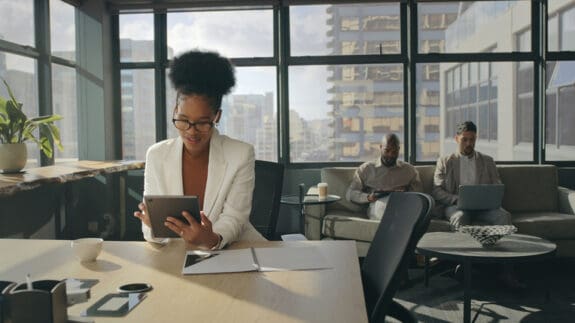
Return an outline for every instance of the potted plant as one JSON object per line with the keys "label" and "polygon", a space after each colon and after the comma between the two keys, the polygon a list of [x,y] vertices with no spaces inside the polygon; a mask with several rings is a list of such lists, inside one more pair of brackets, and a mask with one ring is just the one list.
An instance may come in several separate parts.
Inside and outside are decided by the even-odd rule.
{"label": "potted plant", "polygon": [[63,118],[57,114],[37,117],[29,119],[22,110],[22,104],[17,101],[11,89],[6,81],[2,79],[9,95],[7,98],[0,96],[0,171],[5,173],[14,172],[18,172],[25,166],[27,158],[27,152],[25,142],[30,141],[36,142],[43,154],[48,158],[52,158],[53,154],[53,147],[56,146],[59,150],[63,150],[60,140],[60,130],[53,122]]}

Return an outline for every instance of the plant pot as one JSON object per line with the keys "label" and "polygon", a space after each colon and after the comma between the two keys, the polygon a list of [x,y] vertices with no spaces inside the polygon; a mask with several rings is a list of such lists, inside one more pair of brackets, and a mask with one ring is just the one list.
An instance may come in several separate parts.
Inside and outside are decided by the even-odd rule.
{"label": "plant pot", "polygon": [[26,144],[22,143],[16,143],[14,144],[0,144],[0,172],[5,173],[14,173],[18,172],[25,167],[27,160],[27,149]]}

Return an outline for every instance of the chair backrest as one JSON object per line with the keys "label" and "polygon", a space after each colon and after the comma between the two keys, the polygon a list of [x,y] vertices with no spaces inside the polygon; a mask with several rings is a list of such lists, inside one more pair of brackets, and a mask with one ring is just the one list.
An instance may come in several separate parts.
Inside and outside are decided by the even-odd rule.
{"label": "chair backrest", "polygon": [[255,183],[252,201],[252,208],[250,216],[250,221],[255,228],[268,240],[274,240],[278,238],[275,235],[276,227],[279,211],[283,183],[284,167],[282,164],[267,161],[255,160]]}
{"label": "chair backrest", "polygon": [[433,198],[426,193],[406,192],[404,193],[392,193],[387,204],[385,211],[361,268],[365,299],[370,322],[384,322],[386,314],[400,283],[402,270],[413,253],[418,242],[426,230],[430,220],[430,212],[434,204]]}

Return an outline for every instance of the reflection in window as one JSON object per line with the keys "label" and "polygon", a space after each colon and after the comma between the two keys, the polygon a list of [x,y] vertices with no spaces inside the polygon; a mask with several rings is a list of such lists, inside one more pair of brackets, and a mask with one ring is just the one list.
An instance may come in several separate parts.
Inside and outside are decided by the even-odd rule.
{"label": "reflection in window", "polygon": [[402,81],[403,77],[403,66],[399,64],[395,65],[389,65],[375,66],[371,66],[367,67],[367,79],[371,80],[384,81]]}
{"label": "reflection in window", "polygon": [[73,61],[76,61],[76,36],[75,15],[75,11],[74,7],[60,0],[50,0],[50,11],[51,47],[53,55]]}
{"label": "reflection in window", "polygon": [[[277,138],[276,78],[275,67],[236,67],[236,85],[231,93],[225,96],[222,101],[222,115],[219,123],[216,127],[220,133],[224,134],[236,139],[253,144],[257,160],[278,161]],[[172,123],[173,113],[175,107],[176,95],[170,84],[167,84],[166,112],[168,139],[179,135]]]}
{"label": "reflection in window", "polygon": [[343,118],[342,121],[342,130],[348,132],[357,132],[361,130],[361,120],[357,118]]}
{"label": "reflection in window", "polygon": [[561,25],[561,50],[565,50],[574,51],[575,49],[575,6],[562,14]]}
{"label": "reflection in window", "polygon": [[236,67],[236,85],[231,93],[224,97],[222,104],[222,116],[218,128],[220,132],[233,138],[247,142],[253,145],[256,153],[256,159],[272,161],[277,161],[277,132],[276,95],[276,78],[275,67]]}
{"label": "reflection in window", "polygon": [[342,154],[344,157],[351,158],[355,159],[359,157],[360,151],[360,144],[358,143],[344,143],[342,149]]}
{"label": "reflection in window", "polygon": [[120,40],[120,60],[123,62],[139,62],[154,61],[154,22],[152,14],[123,14],[119,16]]}
{"label": "reflection in window", "polygon": [[452,23],[456,20],[458,14],[454,13],[432,13],[428,14],[421,15],[420,19],[422,20],[421,24],[421,28],[425,30],[431,30],[444,29],[448,27]]}
{"label": "reflection in window", "polygon": [[122,85],[121,87],[122,105],[121,110],[122,132],[122,155],[124,159],[133,160],[144,160],[147,148],[156,142],[155,120],[154,71],[147,69],[137,69],[133,70],[121,70]]}
{"label": "reflection in window", "polygon": [[[364,161],[374,157],[372,147],[380,145],[383,134],[394,131],[403,137],[403,87],[401,83],[387,81],[392,76],[398,79],[402,64],[368,65],[297,66],[291,66],[289,70],[290,142],[290,157],[293,162],[356,161]],[[343,75],[349,75],[354,73],[354,79],[343,79]]]}
{"label": "reflection in window", "polygon": [[[432,30],[444,32],[446,36],[437,39],[445,39],[445,52],[454,53],[471,52],[477,53],[486,51],[491,45],[489,41],[499,42],[496,48],[499,51],[510,51],[513,44],[509,42],[510,37],[504,37],[504,35],[511,35],[516,32],[517,24],[515,19],[502,19],[502,17],[511,17],[512,15],[505,16],[510,10],[528,17],[531,10],[531,1],[497,1],[492,1],[428,2],[418,3],[419,27],[420,33]],[[494,32],[503,37],[493,37]],[[420,40],[425,38],[420,35]]]}
{"label": "reflection in window", "polygon": [[423,67],[422,76],[422,80],[427,81],[439,81],[439,74],[440,76],[439,69],[439,64],[433,63],[431,64],[424,64]]}
{"label": "reflection in window", "polygon": [[357,42],[355,41],[342,41],[341,44],[341,54],[346,55],[359,54],[360,52],[360,50]]}
{"label": "reflection in window", "polygon": [[368,16],[363,18],[363,31],[383,31],[396,30],[400,30],[400,17],[397,15],[392,16],[390,15],[385,15],[381,16]]}
{"label": "reflection in window", "polygon": [[[528,143],[532,143],[534,134],[533,129],[533,115],[534,111],[533,92],[533,85],[534,71],[532,62],[518,62],[516,72],[516,98],[517,102],[515,115],[517,122],[515,138],[515,143],[517,144],[523,142]],[[531,34],[530,29],[517,34],[517,48],[520,51],[530,48],[531,42]]]}
{"label": "reflection in window", "polygon": [[325,55],[350,55],[379,54],[396,53],[400,53],[400,8],[399,3],[367,4],[354,4],[289,6],[290,44],[290,53],[294,56]]}
{"label": "reflection in window", "polygon": [[359,17],[342,17],[341,20],[341,31],[358,31],[359,29]]}
{"label": "reflection in window", "polygon": [[547,32],[548,34],[548,50],[551,51],[558,51],[559,49],[559,20],[558,15],[556,15],[552,17],[549,17],[548,24]]}
{"label": "reflection in window", "polygon": [[400,40],[392,40],[390,41],[369,41],[365,43],[366,48],[360,53],[371,54],[397,54],[401,52],[400,45]]}
{"label": "reflection in window", "polygon": [[[464,63],[439,63],[442,94],[437,92],[433,82],[423,82],[424,73],[419,73],[424,64],[417,64],[418,76],[416,81],[418,97],[416,115],[416,146],[417,160],[434,160],[440,156],[456,151],[457,147],[453,137],[458,123],[469,120],[475,122],[478,128],[478,150],[492,156],[497,160],[531,160],[533,152],[532,142],[534,134],[533,119],[534,112],[533,93],[533,64],[521,64],[522,68],[520,71],[518,62],[468,62]],[[510,143],[498,141],[499,136],[515,139]],[[551,118],[558,113],[553,110],[547,115],[548,125],[552,122]],[[512,95],[499,96],[500,91]],[[548,103],[550,94],[554,96],[556,92],[548,93]],[[548,137],[548,145],[552,139],[556,137]]]}
{"label": "reflection in window", "polygon": [[76,73],[74,68],[53,64],[52,67],[52,90],[53,112],[62,116],[62,120],[55,122],[60,129],[61,141],[64,149],[62,152],[55,148],[55,157],[56,161],[70,160],[77,160],[79,155],[78,150],[78,133],[77,110],[76,87]]}
{"label": "reflection in window", "polygon": [[548,78],[547,82],[546,109],[546,158],[548,160],[572,160],[575,153],[575,131],[573,125],[573,120],[575,120],[575,93],[575,61],[558,61],[547,63]]}
{"label": "reflection in window", "polygon": [[423,40],[421,41],[420,50],[419,48],[420,53],[443,53],[445,50],[445,40],[441,39],[442,40]]}

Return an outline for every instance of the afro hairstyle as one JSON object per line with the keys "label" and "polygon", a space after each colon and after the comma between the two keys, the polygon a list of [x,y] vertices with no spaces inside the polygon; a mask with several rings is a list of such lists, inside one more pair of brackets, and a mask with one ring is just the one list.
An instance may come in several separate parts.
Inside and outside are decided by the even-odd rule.
{"label": "afro hairstyle", "polygon": [[193,50],[182,54],[174,58],[171,64],[170,69],[169,76],[173,86],[179,94],[189,95],[193,94],[207,96],[210,100],[215,110],[220,109],[222,97],[230,92],[231,88],[235,85],[234,67],[229,60],[214,52],[206,52]]}

